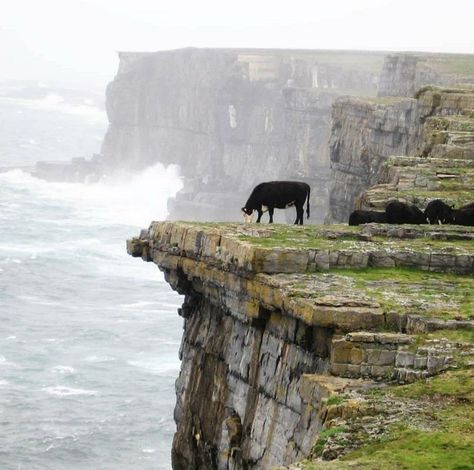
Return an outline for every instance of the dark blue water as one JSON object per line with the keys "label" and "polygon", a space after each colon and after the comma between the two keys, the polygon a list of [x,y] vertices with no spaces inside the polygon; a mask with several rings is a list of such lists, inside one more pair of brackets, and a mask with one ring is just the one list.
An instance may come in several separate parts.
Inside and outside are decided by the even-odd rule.
{"label": "dark blue water", "polygon": [[[179,367],[177,353],[181,335],[181,323],[176,311],[182,299],[168,287],[156,266],[127,256],[124,240],[135,235],[153,219],[165,218],[166,198],[181,186],[175,169],[156,166],[139,175],[125,175],[92,185],[49,183],[35,179],[18,170],[0,174],[0,469],[76,469],[89,468],[112,469],[169,469],[171,440],[175,427],[172,417],[175,399],[174,383]],[[68,139],[68,119],[73,118],[72,140],[76,139],[78,120],[84,119],[84,137],[91,126],[90,116],[69,115],[58,109],[47,112],[50,124],[48,132],[61,123],[66,146],[45,140],[45,145],[54,147],[54,156],[62,155],[71,143]],[[7,111],[0,105],[2,119],[7,119],[12,110],[35,114],[38,110],[23,102],[9,102]],[[34,151],[25,155],[21,146],[16,159],[12,157],[15,145],[10,143],[8,164],[24,164],[34,161]],[[37,134],[31,127],[27,138],[43,143],[44,122]],[[88,145],[92,148],[96,132],[104,131],[104,123],[98,119]]]}

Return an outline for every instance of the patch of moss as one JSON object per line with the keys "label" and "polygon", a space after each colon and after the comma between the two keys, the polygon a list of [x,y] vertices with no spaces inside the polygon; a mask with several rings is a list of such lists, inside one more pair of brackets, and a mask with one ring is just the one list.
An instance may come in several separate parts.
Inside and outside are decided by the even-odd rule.
{"label": "patch of moss", "polygon": [[346,428],[342,426],[337,426],[339,427],[330,428],[326,430],[321,431],[315,444],[312,450],[313,455],[319,456],[323,450],[328,439],[333,436],[341,433],[346,432]]}
{"label": "patch of moss", "polygon": [[338,394],[334,394],[330,396],[327,401],[327,406],[336,406],[341,404],[347,399],[343,396]]}

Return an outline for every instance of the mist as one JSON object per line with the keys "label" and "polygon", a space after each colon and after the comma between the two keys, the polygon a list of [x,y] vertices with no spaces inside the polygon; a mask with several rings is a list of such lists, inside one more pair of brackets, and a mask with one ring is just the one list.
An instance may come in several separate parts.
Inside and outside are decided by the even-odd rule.
{"label": "mist", "polygon": [[454,0],[448,5],[438,0],[429,2],[402,0],[337,0],[329,2],[311,2],[300,0],[289,3],[267,1],[255,2],[247,0],[232,4],[206,0],[200,2],[180,1],[169,3],[142,0],[136,1],[76,0],[72,2],[19,0],[4,6],[0,20],[0,71],[3,79],[28,80],[33,79],[84,87],[94,86],[102,89],[114,76],[117,66],[116,51],[151,51],[173,49],[190,46],[202,47],[369,50],[474,53],[474,40],[471,33],[471,20],[474,15],[474,6],[470,0]]}
{"label": "mist", "polygon": [[[244,382],[244,375],[273,380],[277,369],[288,366],[282,352],[298,366],[284,373],[293,384],[283,393],[292,404],[288,407],[265,394],[260,425],[276,437],[267,453],[263,444],[256,450],[279,464],[286,421],[271,422],[272,416],[288,416],[297,424],[299,374],[327,372],[332,335],[340,333],[336,323],[319,327],[306,313],[278,320],[280,306],[271,311],[272,330],[265,330],[270,310],[246,293],[231,290],[255,281],[251,271],[241,284],[219,285],[219,279],[237,278],[248,268],[237,264],[250,245],[235,254],[243,238],[271,238],[274,229],[282,226],[290,248],[302,233],[316,234],[329,223],[340,224],[322,244],[327,247],[339,236],[351,245],[376,242],[372,235],[355,238],[351,227],[344,227],[354,207],[368,197],[378,210],[387,200],[364,192],[379,183],[379,174],[392,156],[472,155],[472,87],[474,83],[473,0],[417,2],[413,0],[251,1],[240,2],[128,0],[19,0],[3,4],[0,21],[0,325],[1,468],[82,468],[170,470],[173,437],[183,431],[173,451],[177,456],[179,443],[205,449],[198,426],[217,410],[220,415],[207,427],[211,429],[258,407],[245,401],[249,390],[264,390]],[[295,198],[286,201],[275,214],[275,224],[241,225],[242,208],[257,183],[277,180],[304,182],[306,203],[305,227],[293,228]],[[192,348],[209,340],[217,373],[232,374],[232,387],[223,381],[203,398],[225,395],[229,401],[208,407],[199,405],[202,421],[187,422],[186,400],[202,399],[186,388],[207,368],[191,362],[206,355]],[[297,426],[302,442],[288,446],[287,463],[308,454],[313,443],[303,435],[322,428],[317,422]],[[291,262],[291,249],[276,257],[261,244],[269,263],[290,261],[279,273],[282,288],[271,298],[283,299],[287,270],[303,266],[305,257]],[[179,262],[206,239],[206,253],[221,257],[208,266],[207,258],[184,280],[184,271],[197,261]],[[462,195],[449,203],[468,202],[470,180],[448,172],[443,162],[443,184],[463,185]],[[314,267],[327,269],[332,258],[313,245],[308,269],[295,275],[307,278]],[[226,430],[221,441],[209,447],[232,459],[237,453]],[[417,181],[429,189],[438,187],[423,168]],[[469,269],[469,254],[458,263],[450,251],[451,269]],[[327,310],[339,305],[336,290],[329,285]],[[424,122],[433,123],[435,139],[424,141]],[[210,281],[198,277],[222,268],[226,270]],[[343,256],[336,259],[365,262],[370,256]],[[325,273],[307,292],[335,277]],[[381,300],[360,304],[364,314]],[[467,244],[470,238],[457,233],[451,237]],[[435,111],[455,118],[436,121]],[[216,372],[202,379],[205,389]],[[355,297],[347,303],[348,312],[358,302]],[[267,434],[251,431],[263,442]],[[210,238],[202,235],[212,222]],[[159,263],[168,256],[173,257],[167,266]],[[181,250],[176,243],[192,241]],[[378,260],[392,260],[377,252]],[[277,283],[260,290],[268,293]],[[255,354],[248,353],[255,339]],[[229,235],[231,243],[219,245]],[[158,252],[168,242],[167,253]],[[453,124],[450,136],[444,127]]]}

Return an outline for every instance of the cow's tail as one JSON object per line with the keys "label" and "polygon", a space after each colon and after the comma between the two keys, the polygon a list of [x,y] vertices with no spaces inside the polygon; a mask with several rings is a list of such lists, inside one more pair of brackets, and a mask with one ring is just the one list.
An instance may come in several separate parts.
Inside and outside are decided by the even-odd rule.
{"label": "cow's tail", "polygon": [[306,209],[307,217],[309,220],[310,214],[310,188],[308,188],[307,199],[307,205]]}

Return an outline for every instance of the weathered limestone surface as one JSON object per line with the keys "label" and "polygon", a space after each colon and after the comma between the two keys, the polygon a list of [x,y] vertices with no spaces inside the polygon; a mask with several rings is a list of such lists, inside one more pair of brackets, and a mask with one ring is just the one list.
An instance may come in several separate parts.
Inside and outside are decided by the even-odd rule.
{"label": "weathered limestone surface", "polygon": [[[338,418],[351,419],[362,414],[359,393],[384,381],[408,383],[440,372],[453,364],[452,358],[464,350],[456,343],[445,341],[413,345],[416,333],[441,329],[474,328],[473,312],[461,314],[474,288],[472,276],[430,273],[433,267],[438,271],[474,272],[474,247],[470,242],[474,233],[471,228],[370,225],[355,228],[344,226],[264,226],[233,224],[198,224],[178,222],[154,222],[136,238],[128,241],[127,250],[132,255],[157,264],[172,287],[186,296],[180,312],[185,321],[180,355],[182,366],[176,385],[177,401],[175,411],[177,429],[173,444],[173,469],[269,469],[279,465],[288,465],[310,454],[320,432]],[[394,270],[399,259],[411,269],[398,277],[369,276],[377,259],[392,260]],[[329,404],[340,395],[354,397],[342,407]],[[335,458],[344,451],[339,445],[326,451],[326,458]],[[421,258],[434,259],[443,256],[438,264],[418,264]],[[369,273],[367,278],[360,277],[355,268]],[[373,423],[374,430],[381,422],[377,417]],[[407,256],[407,240],[411,248]]]}

